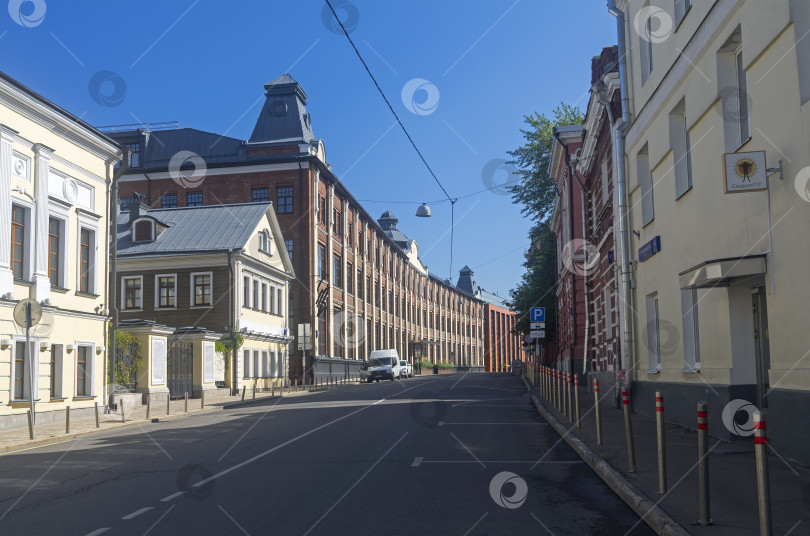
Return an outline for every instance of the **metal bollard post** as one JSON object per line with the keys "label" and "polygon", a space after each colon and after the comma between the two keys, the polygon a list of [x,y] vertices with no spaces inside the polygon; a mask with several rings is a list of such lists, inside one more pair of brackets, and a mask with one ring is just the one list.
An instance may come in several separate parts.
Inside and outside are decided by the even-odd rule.
{"label": "metal bollard post", "polygon": [[184,412],[188,413],[188,392],[185,392],[184,395]]}
{"label": "metal bollard post", "polygon": [[150,403],[152,397],[147,394],[146,409],[146,419],[149,420],[150,418],[151,407]]}
{"label": "metal bollard post", "polygon": [[562,383],[562,394],[563,398],[562,403],[562,411],[563,415],[567,416],[569,415],[568,410],[568,394],[567,385],[568,373],[563,370],[561,379]]}
{"label": "metal bollard post", "polygon": [[170,414],[170,406],[171,398],[170,393],[166,393],[166,415],[169,416]]}
{"label": "metal bollard post", "polygon": [[95,416],[96,428],[100,428],[100,423],[98,407],[98,402],[95,402]]}
{"label": "metal bollard post", "polygon": [[271,385],[271,397],[275,397],[275,384]]}
{"label": "metal bollard post", "polygon": [[34,438],[34,432],[32,414],[30,410],[28,410],[27,413],[28,420],[29,436],[32,441]]}
{"label": "metal bollard post", "polygon": [[574,389],[575,411],[575,420],[576,426],[579,430],[581,428],[580,411],[579,392],[579,376],[575,374],[574,377]]}
{"label": "metal bollard post", "polygon": [[124,400],[122,397],[120,401],[122,418],[122,423],[124,423],[126,422],[125,413],[125,405]]}
{"label": "metal bollard post", "polygon": [[753,413],[754,427],[754,433],[758,498],[758,505],[760,525],[760,536],[772,536],[772,526],[770,496],[769,474],[767,444],[767,438],[766,415],[759,411]]}
{"label": "metal bollard post", "polygon": [[241,401],[243,401],[245,400],[246,390],[246,385],[243,385],[242,392]]}
{"label": "metal bollard post", "polygon": [[704,400],[698,403],[698,438],[700,505],[700,519],[698,523],[703,526],[712,524],[710,513],[709,478],[708,447],[708,405]]}
{"label": "metal bollard post", "polygon": [[558,407],[557,406],[557,402],[556,381],[556,369],[552,369],[550,377],[551,389],[551,403],[554,408]]}
{"label": "metal bollard post", "polygon": [[665,437],[663,394],[658,390],[655,395],[656,417],[657,438],[658,450],[658,473],[659,487],[658,492],[662,494],[667,492],[666,458]]}
{"label": "metal bollard post", "polygon": [[596,431],[597,445],[602,445],[601,417],[600,413],[599,398],[599,383],[597,379],[594,379],[593,383],[594,387],[594,395],[596,426]]}
{"label": "metal bollard post", "polygon": [[568,372],[570,373],[566,373],[566,381],[567,379],[566,388],[566,399],[567,413],[569,420],[569,422],[573,422],[573,415],[572,390],[572,373]]}
{"label": "metal bollard post", "polygon": [[70,406],[66,406],[66,433],[70,433]]}
{"label": "metal bollard post", "polygon": [[204,409],[205,405],[205,390],[201,388],[201,404],[200,408],[201,410]]}
{"label": "metal bollard post", "polygon": [[254,384],[254,387],[252,391],[252,402],[255,403],[256,397],[256,388]]}
{"label": "metal bollard post", "polygon": [[558,401],[557,405],[558,411],[563,412],[563,395],[562,372],[557,370],[557,397]]}
{"label": "metal bollard post", "polygon": [[632,422],[630,412],[629,390],[624,386],[622,389],[622,398],[626,435],[629,473],[636,472],[636,465],[632,427]]}

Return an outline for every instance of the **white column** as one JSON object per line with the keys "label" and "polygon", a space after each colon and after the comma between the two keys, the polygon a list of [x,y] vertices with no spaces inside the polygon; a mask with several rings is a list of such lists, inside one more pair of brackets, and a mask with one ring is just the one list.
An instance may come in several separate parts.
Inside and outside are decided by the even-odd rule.
{"label": "white column", "polygon": [[0,125],[0,297],[12,292],[13,286],[13,275],[10,264],[11,242],[11,181],[13,153],[12,148],[13,143],[16,138],[17,132],[4,125]]}
{"label": "white column", "polygon": [[33,147],[35,151],[35,204],[33,222],[34,223],[31,235],[34,240],[34,270],[35,298],[39,303],[50,298],[50,281],[48,271],[48,225],[49,221],[48,198],[48,186],[49,162],[54,150],[42,144],[37,144]]}

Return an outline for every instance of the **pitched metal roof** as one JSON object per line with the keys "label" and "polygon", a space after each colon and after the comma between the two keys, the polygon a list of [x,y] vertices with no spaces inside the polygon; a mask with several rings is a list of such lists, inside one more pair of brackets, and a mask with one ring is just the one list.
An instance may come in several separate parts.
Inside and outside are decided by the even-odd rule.
{"label": "pitched metal roof", "polygon": [[265,85],[266,93],[266,100],[248,142],[254,144],[288,144],[298,142],[308,143],[314,139],[310,117],[306,110],[306,95],[301,87],[290,75],[286,73]]}
{"label": "pitched metal roof", "polygon": [[273,205],[269,202],[226,205],[211,205],[207,206],[149,210],[148,215],[167,225],[154,242],[132,242],[129,213],[124,212],[117,217],[118,234],[117,257],[124,257],[142,255],[167,254],[237,250],[244,247],[258,225],[261,219]]}
{"label": "pitched metal roof", "polygon": [[156,131],[150,132],[143,156],[141,166],[147,168],[168,166],[172,158],[180,151],[190,151],[200,156],[209,164],[242,160],[244,156],[243,144],[241,140],[191,128]]}

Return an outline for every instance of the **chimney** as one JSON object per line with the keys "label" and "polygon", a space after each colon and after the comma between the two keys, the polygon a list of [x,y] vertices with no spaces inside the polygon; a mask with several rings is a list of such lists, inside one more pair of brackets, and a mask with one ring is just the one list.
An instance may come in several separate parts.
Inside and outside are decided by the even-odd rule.
{"label": "chimney", "polygon": [[133,193],[129,206],[129,222],[132,222],[141,216],[147,214],[149,210],[148,206],[145,202],[146,199],[144,195],[139,193]]}

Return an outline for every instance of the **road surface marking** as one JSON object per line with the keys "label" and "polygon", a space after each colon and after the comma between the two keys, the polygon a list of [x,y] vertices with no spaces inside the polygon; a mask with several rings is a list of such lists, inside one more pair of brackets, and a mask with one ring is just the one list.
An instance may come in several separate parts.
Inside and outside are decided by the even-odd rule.
{"label": "road surface marking", "polygon": [[145,507],[121,518],[123,520],[129,520],[134,518],[154,508],[155,507]]}
{"label": "road surface marking", "polygon": [[87,534],[86,536],[98,536],[111,530],[111,527],[104,527],[106,528],[101,528]]}
{"label": "road surface marking", "polygon": [[159,524],[162,519],[167,516],[176,505],[172,505],[165,513],[163,513],[153,525],[149,527],[146,532],[144,532],[143,536],[147,536],[147,535],[153,528]]}
{"label": "road surface marking", "polygon": [[186,492],[184,491],[179,491],[177,492],[172,494],[162,499],[161,498],[161,502],[167,502],[172,500],[184,494]]}
{"label": "road surface marking", "polygon": [[464,535],[465,536],[469,535],[475,528],[475,527],[479,525],[488,514],[488,512],[485,512],[470,528]]}
{"label": "road surface marking", "polygon": [[[362,407],[354,411],[323,424],[311,430],[282,443],[255,456],[237,464],[195,484],[191,487],[197,488],[250,464],[278,450],[314,433],[333,424],[352,416],[370,407],[378,404],[388,399],[384,398],[374,403]],[[429,381],[424,384],[411,387],[391,396],[397,396],[416,387],[421,387],[426,384],[431,382]]]}
{"label": "road surface marking", "polygon": [[3,456],[29,450],[42,448],[64,443],[74,440],[76,438],[71,438],[66,440],[39,445],[29,447],[10,451],[6,452],[0,453],[0,456]]}
{"label": "road surface marking", "polygon": [[411,465],[411,467],[419,467],[419,466],[422,462],[424,458],[422,457],[416,457]]}

